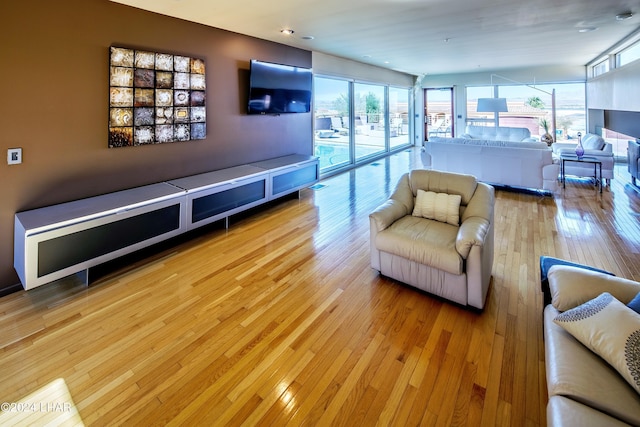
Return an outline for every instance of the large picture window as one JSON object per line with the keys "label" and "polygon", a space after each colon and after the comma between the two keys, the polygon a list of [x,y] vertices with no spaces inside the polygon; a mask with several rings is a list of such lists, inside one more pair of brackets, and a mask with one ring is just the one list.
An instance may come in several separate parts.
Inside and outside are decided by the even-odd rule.
{"label": "large picture window", "polygon": [[559,84],[544,84],[533,87],[526,85],[509,85],[474,87],[467,87],[467,124],[495,126],[494,113],[476,113],[477,98],[494,97],[506,98],[508,111],[498,113],[498,125],[508,127],[524,127],[529,129],[532,137],[539,140],[547,132],[553,132],[552,98],[551,94],[555,88],[556,116],[556,126],[555,137],[557,141],[577,138],[577,132],[585,133],[586,125],[586,112],[585,87],[584,83],[563,83]]}

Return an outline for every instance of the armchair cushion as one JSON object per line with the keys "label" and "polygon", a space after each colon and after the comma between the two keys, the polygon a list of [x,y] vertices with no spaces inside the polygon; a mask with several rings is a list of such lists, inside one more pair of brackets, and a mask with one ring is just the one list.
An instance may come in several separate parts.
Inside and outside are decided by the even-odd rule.
{"label": "armchair cushion", "polygon": [[414,198],[417,196],[418,188],[427,191],[432,191],[438,193],[457,194],[461,196],[461,205],[465,206],[469,203],[475,192],[477,185],[477,180],[473,175],[454,174],[432,170],[421,170],[419,169],[410,171],[407,178]]}
{"label": "armchair cushion", "polygon": [[375,243],[379,250],[385,252],[396,255],[414,262],[427,265],[458,275],[463,273],[463,259],[457,252],[455,243],[459,227],[448,224],[423,218],[407,215],[391,224],[388,228],[379,233]]}
{"label": "armchair cushion", "polygon": [[600,150],[600,151],[604,148],[605,144],[604,140],[601,136],[594,134],[586,133],[582,139],[582,144],[585,150]]}
{"label": "armchair cushion", "polygon": [[429,219],[432,219],[450,224],[455,226],[459,225],[459,215],[461,196],[452,194],[440,193],[418,189],[415,205],[412,215]]}

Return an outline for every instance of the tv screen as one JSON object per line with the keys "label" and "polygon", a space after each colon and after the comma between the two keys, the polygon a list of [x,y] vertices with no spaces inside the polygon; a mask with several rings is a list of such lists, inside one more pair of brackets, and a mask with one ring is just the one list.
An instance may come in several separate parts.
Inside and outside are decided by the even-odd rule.
{"label": "tv screen", "polygon": [[250,65],[250,81],[248,107],[248,114],[310,113],[312,90],[312,70],[308,68],[251,60]]}

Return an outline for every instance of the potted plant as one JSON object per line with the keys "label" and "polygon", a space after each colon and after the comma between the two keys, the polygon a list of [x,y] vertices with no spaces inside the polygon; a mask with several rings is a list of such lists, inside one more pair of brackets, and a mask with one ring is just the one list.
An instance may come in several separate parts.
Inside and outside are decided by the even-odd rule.
{"label": "potted plant", "polygon": [[553,138],[551,134],[549,132],[549,123],[546,118],[542,118],[539,122],[540,126],[544,129],[545,133],[541,136],[541,141],[546,143],[550,147],[553,142]]}

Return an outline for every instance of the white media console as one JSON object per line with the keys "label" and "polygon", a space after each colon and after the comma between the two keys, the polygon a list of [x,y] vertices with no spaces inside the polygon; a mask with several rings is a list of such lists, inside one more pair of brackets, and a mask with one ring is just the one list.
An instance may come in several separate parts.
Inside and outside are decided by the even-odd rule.
{"label": "white media console", "polygon": [[204,225],[223,219],[227,228],[229,216],[312,185],[319,181],[319,166],[317,157],[296,154],[177,179],[42,208],[15,213],[14,265],[24,289],[28,290],[76,273],[84,272],[84,280],[88,285],[88,268],[127,254]]}

